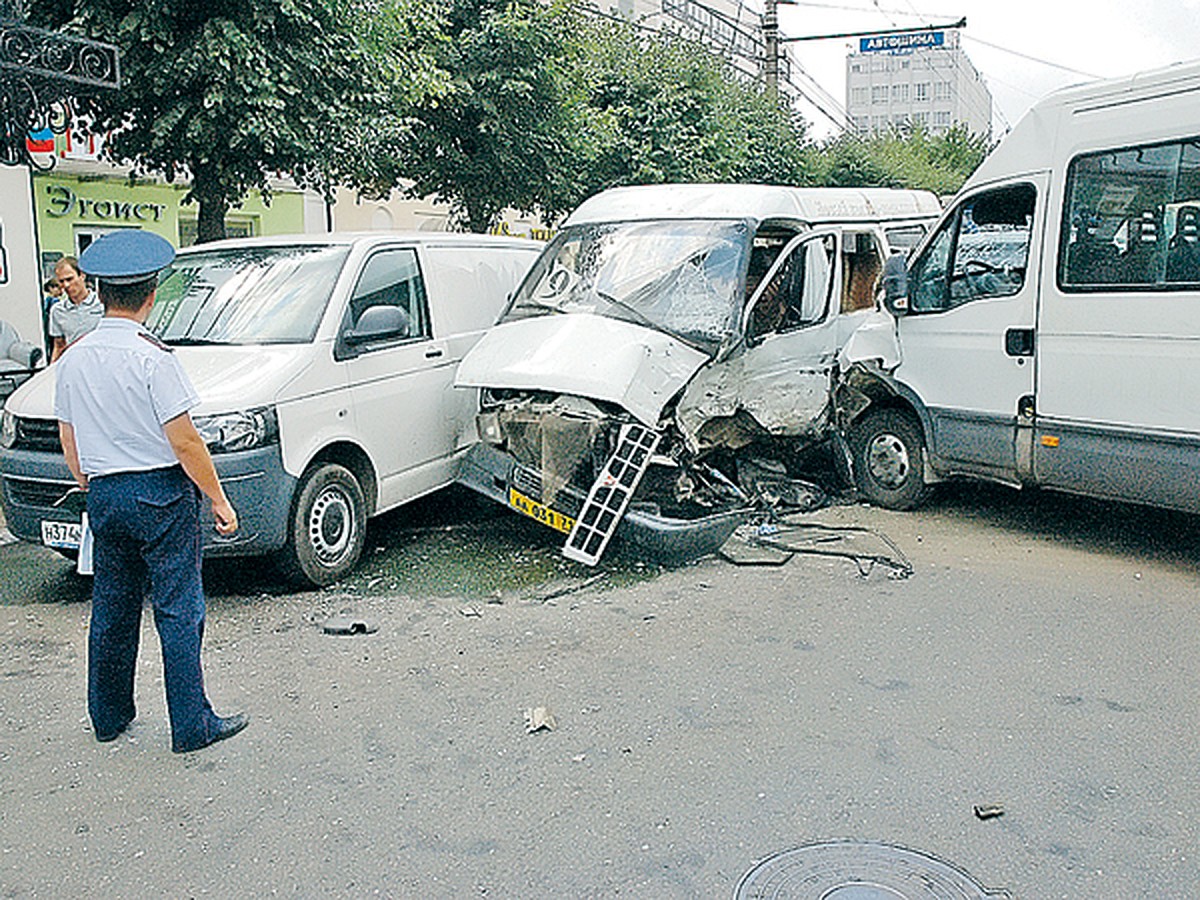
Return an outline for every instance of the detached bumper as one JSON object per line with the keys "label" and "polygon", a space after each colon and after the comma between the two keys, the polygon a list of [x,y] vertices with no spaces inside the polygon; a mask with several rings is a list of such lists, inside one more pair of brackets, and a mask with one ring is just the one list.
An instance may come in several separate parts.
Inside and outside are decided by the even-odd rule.
{"label": "detached bumper", "polygon": [[[209,504],[203,504],[202,530],[205,556],[255,555],[269,553],[284,544],[291,502],[297,480],[283,470],[279,447],[275,446],[255,450],[214,456],[214,463],[227,496],[238,514],[240,527],[237,534],[227,540],[216,533]],[[8,528],[18,539],[42,544],[42,521],[79,523],[79,512],[55,505],[75,484],[62,455],[43,451],[7,450],[0,452],[0,498]]]}
{"label": "detached bumper", "polygon": [[[678,563],[714,552],[722,546],[739,524],[746,521],[751,513],[749,509],[730,510],[694,519],[679,519],[662,516],[640,502],[636,495],[617,528],[616,537],[640,547],[664,562]],[[521,465],[509,454],[489,444],[480,443],[473,446],[464,459],[457,479],[459,483],[511,509],[510,491],[515,490],[541,503],[540,473]],[[572,518],[577,516],[585,501],[585,494],[568,487],[559,492],[554,505],[555,511]]]}

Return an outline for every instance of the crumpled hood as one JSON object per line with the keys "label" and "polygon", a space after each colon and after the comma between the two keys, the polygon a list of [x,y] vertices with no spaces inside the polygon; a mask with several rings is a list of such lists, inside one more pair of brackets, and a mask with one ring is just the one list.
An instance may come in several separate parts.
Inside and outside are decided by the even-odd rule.
{"label": "crumpled hood", "polygon": [[[278,401],[287,384],[307,367],[313,348],[310,344],[291,345],[178,347],[175,352],[201,399],[200,404],[192,410],[193,415],[209,415],[268,405]],[[56,365],[52,365],[23,384],[7,401],[6,408],[16,415],[34,418],[53,418]]]}
{"label": "crumpled hood", "polygon": [[632,323],[591,314],[573,313],[547,315],[504,323],[490,330],[460,363],[455,386],[543,390],[617,403],[648,427],[656,426],[665,405],[711,357],[664,333]]}

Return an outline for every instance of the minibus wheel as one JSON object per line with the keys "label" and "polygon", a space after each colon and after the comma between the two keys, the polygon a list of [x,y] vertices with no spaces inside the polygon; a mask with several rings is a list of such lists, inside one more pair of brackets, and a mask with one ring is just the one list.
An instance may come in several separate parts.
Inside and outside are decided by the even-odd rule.
{"label": "minibus wheel", "polygon": [[862,498],[873,505],[896,510],[912,509],[922,503],[928,488],[924,481],[925,447],[921,429],[912,416],[900,409],[883,408],[869,411],[852,425],[848,438],[853,463],[855,484]]}
{"label": "minibus wheel", "polygon": [[357,562],[365,542],[366,509],[363,490],[353,473],[341,465],[325,463],[312,466],[301,479],[288,529],[288,539],[281,553],[281,562],[286,574],[295,580],[320,587],[334,583],[349,573]]}

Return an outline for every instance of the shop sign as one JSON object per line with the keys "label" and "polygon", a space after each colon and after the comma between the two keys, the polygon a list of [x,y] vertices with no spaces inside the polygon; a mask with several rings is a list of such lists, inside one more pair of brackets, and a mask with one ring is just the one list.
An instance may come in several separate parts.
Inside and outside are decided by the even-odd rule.
{"label": "shop sign", "polygon": [[901,34],[883,35],[860,38],[860,53],[879,52],[901,52],[919,49],[944,46],[946,34],[942,31],[919,31]]}
{"label": "shop sign", "polygon": [[89,217],[105,221],[161,221],[166,204],[88,198],[78,195],[70,188],[64,185],[50,184],[45,187],[49,198],[48,215],[57,218],[61,217],[76,216],[80,218]]}

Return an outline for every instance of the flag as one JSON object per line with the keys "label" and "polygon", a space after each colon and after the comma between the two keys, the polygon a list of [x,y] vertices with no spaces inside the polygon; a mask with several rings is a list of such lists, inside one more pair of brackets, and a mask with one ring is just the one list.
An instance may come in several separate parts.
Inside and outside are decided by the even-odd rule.
{"label": "flag", "polygon": [[49,128],[44,128],[37,131],[30,131],[26,140],[27,151],[31,153],[53,153],[55,149],[54,135]]}

